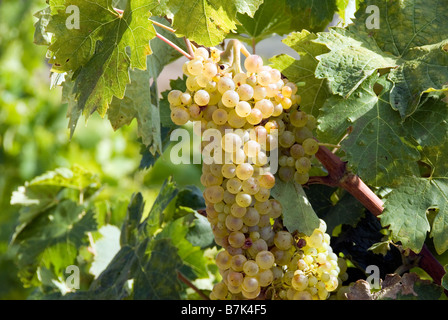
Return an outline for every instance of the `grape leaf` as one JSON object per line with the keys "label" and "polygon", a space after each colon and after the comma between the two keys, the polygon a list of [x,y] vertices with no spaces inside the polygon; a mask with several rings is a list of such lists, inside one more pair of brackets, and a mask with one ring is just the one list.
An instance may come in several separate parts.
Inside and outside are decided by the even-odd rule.
{"label": "grape leaf", "polygon": [[[108,111],[108,117],[115,131],[123,125],[129,125],[136,118],[138,125],[138,134],[143,144],[149,148],[149,153],[154,157],[159,157],[163,150],[162,134],[164,133],[161,126],[159,97],[157,85],[157,78],[165,66],[182,55],[160,39],[154,39],[151,43],[153,53],[147,57],[148,70],[142,70],[136,69],[130,71],[131,83],[127,85],[125,95],[123,99],[119,99],[114,97]],[[163,29],[158,32],[180,47],[184,46],[184,42],[172,33]],[[153,20],[166,25],[166,20],[155,16]]]}
{"label": "grape leaf", "polygon": [[182,265],[182,261],[178,255],[178,249],[171,243],[170,239],[160,239],[153,242],[150,258],[139,262],[139,271],[136,276],[134,287],[134,299],[139,300],[143,299],[148,300],[180,300],[181,287],[178,280],[177,271]]}
{"label": "grape leaf", "polygon": [[105,0],[97,0],[93,3],[77,0],[65,1],[66,6],[73,5],[79,7],[79,29],[66,29],[66,21],[68,14],[63,10],[58,9],[58,13],[52,17],[47,29],[54,34],[54,39],[48,50],[52,53],[49,62],[53,64],[53,70],[60,72],[74,72],[73,80],[75,81],[73,89],[77,102],[76,106],[70,115],[76,117],[71,120],[72,125],[76,123],[81,111],[87,116],[97,110],[103,118],[113,97],[123,98],[126,85],[130,82],[128,70],[136,68],[143,70],[147,68],[146,56],[151,53],[149,42],[155,35],[155,31],[149,18],[150,14],[144,0],[135,0],[129,1],[122,15],[114,11],[110,3]]}
{"label": "grape leaf", "polygon": [[[321,185],[311,185],[304,189],[311,204],[318,217],[324,220],[327,225],[327,233],[331,235],[334,229],[341,224],[355,227],[364,214],[364,207],[360,202],[347,192],[338,191],[337,188]],[[334,204],[331,197],[336,191],[338,194],[338,201]]]}
{"label": "grape leaf", "polygon": [[165,12],[168,10],[173,16],[173,26],[178,36],[184,36],[197,43],[208,47],[215,46],[222,42],[228,33],[236,30],[237,24],[236,16],[238,12],[253,15],[263,1],[257,0],[228,0],[224,1],[212,0],[188,1],[182,0],[169,0]]}
{"label": "grape leaf", "polygon": [[[431,231],[430,235],[434,240],[434,244],[436,251],[440,254],[444,252],[448,247],[448,200],[446,196],[448,193],[448,184],[446,178],[433,178],[429,179],[413,177],[408,177],[400,186],[392,191],[387,197],[385,203],[385,209],[381,216],[381,222],[383,226],[389,226],[393,240],[401,242],[405,248],[409,248],[415,252],[420,252],[426,238],[427,232]],[[431,228],[428,216],[428,209],[436,209],[434,220]]]}
{"label": "grape leaf", "polygon": [[58,168],[53,171],[49,171],[27,182],[16,191],[14,191],[11,197],[11,205],[21,205],[19,213],[18,224],[10,242],[14,242],[16,237],[30,224],[40,215],[48,210],[58,206],[60,201],[67,196],[62,192],[66,189],[71,189],[84,193],[85,201],[92,194],[101,188],[101,184],[97,176],[78,166],[74,166],[70,169],[66,168]]}
{"label": "grape leaf", "polygon": [[275,33],[281,35],[289,33],[291,30],[291,14],[287,11],[288,8],[285,0],[265,0],[253,17],[242,14],[237,15],[238,20],[241,24],[237,26],[237,34],[231,34],[231,36],[239,39],[251,45],[255,44]]}
{"label": "grape leaf", "polygon": [[[336,4],[337,0],[322,0],[318,1],[312,0],[287,0],[287,3],[289,6],[293,17],[292,24],[295,30],[307,29],[311,31],[323,31],[326,26],[331,22],[335,13],[338,9]],[[303,25],[303,21],[307,21],[307,25]]]}
{"label": "grape leaf", "polygon": [[270,59],[273,67],[281,71],[288,79],[294,83],[305,82],[305,86],[298,87],[298,93],[302,98],[300,106],[302,110],[318,118],[320,109],[330,95],[326,79],[319,79],[315,77],[315,71],[318,64],[317,56],[328,52],[328,49],[323,45],[313,42],[318,36],[305,30],[301,32],[294,32],[282,41],[287,45],[296,51],[301,56],[299,61],[285,54],[279,55]]}
{"label": "grape leaf", "polygon": [[182,269],[179,267],[183,274],[190,277],[195,277],[206,278],[208,275],[205,265],[206,263],[204,255],[203,257],[203,252],[200,247],[192,245],[186,238],[189,230],[189,226],[185,218],[179,218],[166,225],[161,232],[157,234],[155,240],[164,239],[170,239],[172,245],[178,249],[178,255],[181,259],[183,263]]}
{"label": "grape leaf", "polygon": [[[37,268],[44,262],[50,260],[46,259],[42,260],[41,255],[50,247],[60,244],[78,249],[83,244],[86,237],[86,232],[96,230],[96,222],[93,215],[93,211],[86,211],[84,207],[78,205],[70,200],[63,200],[53,209],[47,211],[36,218],[24,228],[21,231],[15,238],[15,244],[19,245],[17,260],[20,272],[19,276],[26,285],[32,284],[36,285],[34,278]],[[58,252],[62,254],[69,249],[59,251],[53,251],[54,255]],[[54,261],[59,261],[57,257],[53,257]]]}
{"label": "grape leaf", "polygon": [[[402,125],[400,115],[392,109],[389,100],[389,94],[392,83],[386,80],[384,75],[380,79],[375,73],[357,90],[347,99],[337,96],[333,96],[328,99],[323,108],[318,127],[318,138],[323,141],[337,143],[351,125],[353,130],[347,139],[342,142],[342,148],[346,153],[345,158],[358,175],[369,184],[376,186],[392,185],[398,183],[403,176],[418,175],[417,161],[421,158],[419,152],[405,139],[406,133]],[[381,90],[378,96],[375,90]]]}
{"label": "grape leaf", "polygon": [[319,219],[313,209],[301,185],[294,183],[286,183],[277,178],[274,188],[271,189],[271,195],[281,203],[283,211],[283,223],[290,233],[296,231],[303,233],[309,237],[319,225]]}
{"label": "grape leaf", "polygon": [[238,13],[237,18],[240,23],[237,28],[237,34],[232,36],[244,41],[250,45],[252,45],[275,34],[282,35],[288,34],[293,31],[299,31],[303,29],[315,32],[323,31],[330,21],[331,21],[336,10],[336,0],[326,0],[317,2],[312,0],[265,0],[253,17]]}
{"label": "grape leaf", "polygon": [[439,99],[429,99],[426,103],[421,106],[416,112],[409,116],[403,124],[409,135],[413,137],[422,147],[432,146],[442,146],[448,135],[448,110],[445,103]]}
{"label": "grape leaf", "polygon": [[[388,79],[394,83],[389,98],[391,106],[404,118],[410,115],[425,101],[424,94],[431,96],[438,96],[442,92],[447,90],[446,85],[448,81],[448,40],[446,36],[448,29],[448,9],[438,0],[426,1],[422,0],[410,1],[379,1],[366,0],[361,5],[356,15],[355,23],[345,28],[333,28],[330,32],[320,34],[317,41],[328,46],[331,52],[320,56],[320,62],[316,70],[316,76],[320,78],[328,78],[332,92],[347,98],[371,75],[377,70],[388,70]],[[379,7],[380,17],[380,29],[370,29],[366,22],[370,17],[371,13],[365,10],[370,4]]]}

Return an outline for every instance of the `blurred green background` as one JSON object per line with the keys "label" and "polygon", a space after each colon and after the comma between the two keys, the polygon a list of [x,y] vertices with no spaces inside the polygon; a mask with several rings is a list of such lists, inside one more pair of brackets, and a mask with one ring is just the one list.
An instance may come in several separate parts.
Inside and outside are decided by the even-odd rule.
{"label": "blurred green background", "polygon": [[164,180],[171,175],[179,186],[193,184],[199,186],[200,167],[196,166],[179,165],[175,166],[171,164],[168,157],[164,155],[148,170],[139,170],[141,145],[138,141],[135,121],[129,126],[114,132],[107,120],[95,115],[90,118],[86,126],[82,118],[73,137],[70,141],[66,117],[67,105],[61,103],[61,88],[50,89],[50,67],[45,61],[46,48],[33,44],[34,24],[37,20],[32,14],[46,7],[45,0],[0,0],[0,247],[0,299],[27,299],[32,289],[24,288],[17,275],[18,270],[14,263],[15,250],[9,246],[10,239],[16,225],[19,208],[10,205],[11,194],[21,185],[44,172],[61,167],[70,167],[76,164],[99,176],[104,188],[99,197],[110,208],[126,205],[134,192],[142,192],[146,202],[150,204]]}

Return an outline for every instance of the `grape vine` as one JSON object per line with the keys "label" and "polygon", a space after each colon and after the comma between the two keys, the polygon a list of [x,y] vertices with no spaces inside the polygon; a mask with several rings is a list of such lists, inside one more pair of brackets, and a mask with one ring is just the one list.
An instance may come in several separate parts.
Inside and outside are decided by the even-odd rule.
{"label": "grape vine", "polygon": [[[253,0],[204,1],[156,0],[51,0],[45,6],[40,7],[34,16],[34,44],[45,46],[50,88],[60,88],[66,109],[43,111],[27,98],[34,84],[17,93],[12,88],[25,81],[14,67],[25,62],[8,62],[18,53],[0,43],[0,61],[9,67],[0,71],[0,88],[7,90],[0,100],[0,155],[12,164],[0,164],[6,174],[0,178],[2,195],[9,194],[8,224],[0,228],[12,231],[0,239],[0,247],[17,266],[17,282],[34,289],[29,297],[39,299],[208,299],[213,300],[446,299],[448,288],[448,167],[445,160],[448,153],[448,9],[438,0],[363,1]],[[15,16],[3,13],[20,6],[0,1],[0,28],[5,31]],[[67,146],[64,150],[63,134],[54,132],[62,112],[68,119]],[[66,270],[77,270],[78,282],[70,283]],[[106,134],[100,124],[106,117],[114,134]],[[17,30],[4,33],[9,41],[23,32]],[[264,39],[272,46],[268,53],[259,46]],[[81,116],[90,125],[78,128]],[[34,136],[38,142],[25,142],[25,136]],[[167,76],[175,67],[176,77]],[[23,106],[30,106],[28,118]]]}

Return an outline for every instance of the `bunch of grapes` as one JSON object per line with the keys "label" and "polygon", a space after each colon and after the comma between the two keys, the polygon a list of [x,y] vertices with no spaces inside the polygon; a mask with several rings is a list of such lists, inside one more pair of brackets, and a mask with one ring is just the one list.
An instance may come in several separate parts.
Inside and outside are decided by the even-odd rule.
{"label": "bunch of grapes", "polygon": [[[338,286],[338,257],[332,251],[324,222],[309,236],[289,233],[282,223],[282,205],[270,195],[277,177],[285,181],[293,180],[304,185],[308,180],[311,160],[319,147],[312,135],[316,120],[299,109],[300,99],[295,84],[283,78],[279,71],[263,64],[262,57],[248,54],[244,62],[245,72],[240,66],[220,64],[220,51],[213,49],[197,48],[194,53],[194,58],[184,64],[183,71],[186,76],[186,91],[172,90],[168,95],[171,111],[171,120],[179,126],[195,120],[199,125],[196,133],[201,134],[203,162],[201,181],[205,188],[203,193],[206,204],[207,218],[212,227],[216,243],[223,248],[216,257],[216,262],[223,280],[215,285],[210,295],[210,299],[253,299],[260,298],[283,299],[326,299]],[[271,165],[277,160],[280,168],[277,174]]]}

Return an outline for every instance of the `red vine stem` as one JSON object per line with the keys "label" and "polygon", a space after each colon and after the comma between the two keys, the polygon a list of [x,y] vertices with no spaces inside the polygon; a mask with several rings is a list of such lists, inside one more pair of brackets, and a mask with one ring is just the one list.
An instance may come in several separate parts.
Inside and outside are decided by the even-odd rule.
{"label": "red vine stem", "polygon": [[[322,184],[335,187],[340,187],[346,190],[365,206],[365,208],[378,218],[382,213],[384,209],[384,203],[358,176],[348,171],[346,163],[342,161],[339,157],[323,146],[320,146],[318,151],[316,157],[328,171],[328,175],[324,177],[311,177],[308,184]],[[419,254],[411,252],[412,257],[418,258],[418,265],[430,275],[436,284],[441,285],[441,281],[445,271],[443,267],[430,251],[425,244]]]}

